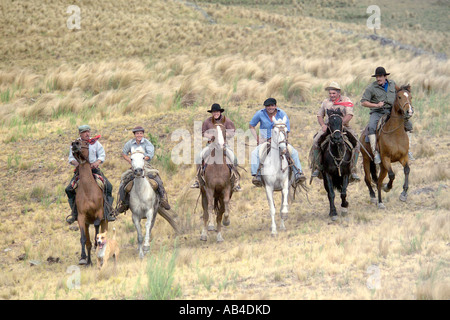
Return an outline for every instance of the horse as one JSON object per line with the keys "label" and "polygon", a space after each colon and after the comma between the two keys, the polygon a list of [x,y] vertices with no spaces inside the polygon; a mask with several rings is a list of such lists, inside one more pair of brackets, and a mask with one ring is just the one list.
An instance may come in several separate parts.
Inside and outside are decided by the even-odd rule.
{"label": "horse", "polygon": [[225,147],[226,139],[226,130],[223,124],[214,121],[215,130],[214,141],[210,146],[211,154],[205,159],[206,167],[204,170],[204,178],[199,174],[200,190],[202,199],[203,217],[203,226],[200,239],[202,241],[207,241],[208,231],[212,231],[215,229],[213,219],[213,211],[216,215],[217,242],[223,242],[224,240],[221,231],[222,224],[227,227],[230,223],[229,216],[229,204],[233,193],[231,177],[232,177],[229,165],[228,167]]}
{"label": "horse", "polygon": [[330,134],[328,139],[323,144],[322,149],[323,169],[322,171],[324,187],[327,192],[330,208],[329,215],[332,221],[337,220],[337,211],[334,204],[335,194],[334,189],[337,189],[341,195],[341,213],[343,214],[347,213],[349,204],[347,200],[347,189],[351,173],[352,147],[349,142],[344,140],[343,123],[343,115],[340,109],[336,110],[327,110],[328,118],[328,130]]}
{"label": "horse", "polygon": [[[154,180],[150,181],[147,176],[150,174],[157,174],[158,170],[146,167],[145,155],[142,147],[138,147],[131,150],[131,170],[134,177],[133,185],[129,193],[130,197],[129,206],[132,213],[132,220],[138,233],[138,246],[139,256],[142,260],[144,253],[148,252],[150,248],[150,239],[151,231],[154,225],[157,214],[158,212],[169,222],[176,232],[178,231],[175,221],[164,208],[160,207],[160,198],[159,194],[155,192],[158,186]],[[141,220],[146,218],[145,229],[145,239],[143,238],[141,226]]]}
{"label": "horse", "polygon": [[[82,251],[79,265],[91,265],[91,251],[92,245],[89,234],[89,225],[94,224],[95,230],[95,240],[100,228],[102,233],[108,230],[108,221],[104,217],[104,199],[103,192],[96,182],[94,178],[89,160],[89,143],[80,139],[76,139],[72,144],[72,152],[75,158],[78,162],[79,178],[75,201],[78,212],[78,223],[81,234],[80,242]],[[94,241],[95,248],[97,246],[96,241]],[[87,249],[87,260],[86,257],[86,247]]]}
{"label": "horse", "polygon": [[[377,178],[376,168],[369,143],[365,141],[366,135],[364,132],[361,136],[360,141],[365,152],[362,152],[365,177],[365,182],[369,190],[371,201],[373,203],[377,203],[374,191],[370,182],[372,181],[377,184],[378,198],[378,208],[385,209],[385,206],[382,201],[381,190],[388,192],[392,189],[393,182],[395,177],[391,164],[395,162],[400,162],[404,169],[405,179],[402,192],[399,199],[404,202],[407,200],[408,181],[410,170],[408,162],[409,140],[406,132],[404,128],[404,121],[412,116],[414,112],[411,100],[410,84],[399,87],[396,85],[396,97],[389,119],[381,127],[378,132],[377,139],[381,160],[379,176]],[[383,185],[383,180],[388,173],[389,178],[389,182]]]}
{"label": "horse", "polygon": [[275,205],[273,195],[274,191],[281,191],[282,195],[282,202],[280,212],[281,217],[280,230],[286,230],[284,222],[287,218],[289,209],[289,188],[290,184],[289,177],[289,164],[286,155],[288,151],[286,116],[281,119],[275,119],[272,131],[271,142],[266,142],[266,146],[262,146],[260,149],[260,160],[263,165],[261,172],[261,176],[270,210],[271,220],[271,232],[272,236],[277,235],[277,228],[275,220]]}

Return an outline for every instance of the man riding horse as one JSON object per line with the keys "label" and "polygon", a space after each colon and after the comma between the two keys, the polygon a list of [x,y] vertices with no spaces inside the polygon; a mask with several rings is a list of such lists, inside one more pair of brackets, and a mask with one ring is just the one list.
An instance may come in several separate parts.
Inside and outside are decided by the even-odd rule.
{"label": "man riding horse", "polygon": [[[112,192],[112,185],[104,175],[99,166],[104,163],[106,155],[103,147],[99,141],[100,135],[90,139],[90,132],[91,129],[89,125],[83,125],[78,128],[80,139],[89,143],[89,161],[91,165],[92,173],[101,176],[104,183],[106,195],[106,199],[109,205],[106,206],[106,217],[108,221],[115,221],[115,218],[111,211],[113,201]],[[67,216],[66,219],[67,223],[71,224],[77,220],[78,214],[75,202],[76,192],[74,188],[75,183],[78,177],[78,169],[79,163],[74,157],[71,148],[69,156],[69,163],[75,167],[74,174],[69,184],[66,188],[65,191],[68,197],[68,201],[72,211],[71,215]]]}
{"label": "man riding horse", "polygon": [[[258,145],[252,152],[251,157],[251,173],[253,177],[252,183],[256,186],[259,187],[263,186],[261,174],[262,165],[260,163],[259,151],[262,144],[270,139],[271,137],[273,125],[275,119],[282,119],[286,117],[287,132],[290,132],[290,126],[289,119],[285,111],[277,107],[277,101],[273,98],[269,98],[264,101],[264,109],[257,111],[249,123],[249,127]],[[290,159],[292,171],[294,175],[294,181],[295,185],[305,181],[306,179],[305,175],[303,174],[297,150],[289,144],[288,147],[288,155]],[[257,135],[255,127],[260,123],[260,132],[261,138]]]}
{"label": "man riding horse", "polygon": [[329,98],[325,99],[322,103],[317,115],[318,121],[321,128],[316,134],[313,140],[312,153],[313,157],[311,165],[311,169],[313,170],[312,177],[318,177],[323,168],[322,167],[322,157],[320,152],[321,148],[320,146],[330,132],[329,132],[327,124],[328,122],[327,111],[340,109],[344,116],[343,119],[344,132],[346,133],[347,137],[353,146],[353,160],[351,167],[352,172],[351,175],[351,179],[359,182],[360,178],[357,173],[357,164],[359,152],[359,148],[358,139],[354,131],[350,127],[350,122],[353,117],[353,104],[349,98],[341,95],[341,88],[338,83],[333,82],[324,90],[328,91]]}
{"label": "man riding horse", "polygon": [[[144,156],[147,163],[146,165],[151,169],[150,162],[154,156],[154,146],[148,139],[144,138],[145,129],[141,126],[137,126],[131,130],[136,138],[128,140],[125,144],[122,151],[122,156],[131,166],[131,160],[129,156],[132,150],[140,146],[145,150]],[[117,206],[117,213],[124,213],[129,207],[129,191],[127,186],[134,178],[134,176],[131,168],[122,174],[121,183],[119,187],[119,198]],[[151,173],[147,176],[158,184],[156,191],[160,194],[160,204],[165,210],[170,210],[170,206],[168,202],[168,198],[162,181],[158,173]]]}
{"label": "man riding horse", "polygon": [[[390,115],[396,96],[395,81],[387,79],[387,76],[391,74],[386,72],[385,68],[381,67],[376,67],[375,74],[371,76],[376,78],[376,81],[372,82],[364,91],[361,101],[361,105],[371,109],[368,130],[368,137],[374,158],[375,164],[380,164],[381,160],[380,155],[377,149],[377,144],[376,131],[379,120],[385,115]],[[411,144],[411,139],[412,123],[409,119],[405,119],[404,125],[409,139],[409,143]],[[410,150],[407,155],[411,161],[415,160]]]}
{"label": "man riding horse", "polygon": [[[199,155],[196,156],[195,162],[197,165],[197,172],[194,183],[191,186],[191,188],[199,188],[199,183],[198,176],[202,168],[202,161],[205,161],[211,151],[210,147],[211,143],[215,139],[214,134],[214,123],[222,123],[226,130],[226,138],[233,138],[235,131],[235,126],[233,122],[222,114],[225,110],[218,104],[214,103],[208,111],[212,116],[207,118],[202,125],[202,136],[207,138],[208,142]],[[240,184],[240,175],[237,170],[237,160],[231,148],[229,148],[225,144],[225,149],[227,162],[234,177],[234,182],[233,191],[236,192],[242,191]]]}

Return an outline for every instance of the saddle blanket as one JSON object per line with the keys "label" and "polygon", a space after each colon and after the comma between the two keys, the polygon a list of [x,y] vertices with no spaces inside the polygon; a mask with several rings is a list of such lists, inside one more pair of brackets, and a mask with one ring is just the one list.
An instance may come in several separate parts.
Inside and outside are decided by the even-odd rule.
{"label": "saddle blanket", "polygon": [[[94,178],[98,186],[103,190],[105,185],[104,179],[101,175],[93,173]],[[78,174],[73,181],[72,183],[72,187],[76,192],[76,190],[78,186],[78,182],[80,178],[80,177]]]}

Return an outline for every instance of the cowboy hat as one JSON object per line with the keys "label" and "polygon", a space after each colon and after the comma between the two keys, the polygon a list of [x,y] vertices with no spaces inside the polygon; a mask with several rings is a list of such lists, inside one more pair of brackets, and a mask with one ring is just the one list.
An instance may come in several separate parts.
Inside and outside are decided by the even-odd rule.
{"label": "cowboy hat", "polygon": [[332,90],[341,90],[341,88],[337,82],[331,82],[328,87],[325,88],[325,91]]}
{"label": "cowboy hat", "polygon": [[91,129],[89,125],[82,125],[78,127],[79,133],[82,133],[86,131],[90,131]]}
{"label": "cowboy hat", "polygon": [[145,132],[144,128],[142,126],[138,126],[132,129],[133,134],[134,133],[138,132],[140,131]]}
{"label": "cowboy hat", "polygon": [[377,67],[375,71],[375,74],[370,77],[382,76],[386,76],[391,74],[390,73],[386,73],[386,72],[385,68],[381,67]]}
{"label": "cowboy hat", "polygon": [[207,111],[207,112],[211,113],[217,111],[224,112],[224,109],[222,108],[221,107],[219,104],[215,103],[211,106],[211,109]]}

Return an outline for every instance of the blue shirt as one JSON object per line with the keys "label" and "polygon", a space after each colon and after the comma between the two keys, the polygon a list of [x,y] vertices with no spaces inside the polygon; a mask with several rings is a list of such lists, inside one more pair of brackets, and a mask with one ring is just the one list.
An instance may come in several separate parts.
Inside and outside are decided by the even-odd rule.
{"label": "blue shirt", "polygon": [[389,84],[388,80],[387,82],[386,80],[385,83],[382,87],[384,88],[385,92],[387,92]]}
{"label": "blue shirt", "polygon": [[[273,127],[273,123],[270,119],[268,114],[265,108],[256,112],[255,114],[249,123],[252,127],[256,127],[259,122],[260,124],[260,134],[262,138],[267,139],[271,138],[271,131]],[[274,119],[283,119],[284,116],[286,116],[286,124],[288,132],[290,132],[290,123],[289,118],[283,109],[277,108],[277,112]]]}
{"label": "blue shirt", "polygon": [[128,155],[128,153],[131,153],[131,150],[140,146],[144,149],[145,152],[144,155],[149,157],[148,163],[153,158],[154,154],[154,147],[152,143],[148,140],[146,138],[142,138],[141,143],[137,145],[136,139],[132,139],[127,142],[124,146],[122,152],[123,154]]}

